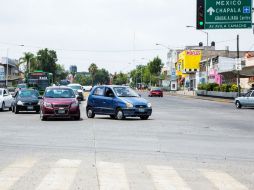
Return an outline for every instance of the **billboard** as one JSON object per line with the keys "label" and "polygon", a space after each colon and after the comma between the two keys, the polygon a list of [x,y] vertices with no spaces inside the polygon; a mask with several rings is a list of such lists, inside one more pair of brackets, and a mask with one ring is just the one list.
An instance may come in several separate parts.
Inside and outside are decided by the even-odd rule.
{"label": "billboard", "polygon": [[186,50],[179,54],[179,62],[181,62],[182,72],[185,73],[194,73],[198,71],[199,71],[200,67],[200,63],[202,55],[202,54],[201,50]]}

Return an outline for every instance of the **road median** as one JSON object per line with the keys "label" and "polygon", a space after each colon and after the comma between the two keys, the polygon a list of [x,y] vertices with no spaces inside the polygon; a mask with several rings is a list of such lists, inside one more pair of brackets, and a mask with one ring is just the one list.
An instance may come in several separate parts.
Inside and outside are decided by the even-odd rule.
{"label": "road median", "polygon": [[194,94],[196,93],[192,92],[187,93],[183,92],[179,93],[175,92],[167,92],[163,94],[170,96],[175,96],[187,98],[197,99],[211,101],[223,103],[234,103],[234,100],[233,99],[219,98],[215,97],[203,96],[198,96]]}

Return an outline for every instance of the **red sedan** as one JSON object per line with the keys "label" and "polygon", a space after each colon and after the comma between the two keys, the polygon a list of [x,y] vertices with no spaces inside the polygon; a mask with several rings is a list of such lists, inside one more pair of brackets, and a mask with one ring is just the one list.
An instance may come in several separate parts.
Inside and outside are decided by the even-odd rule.
{"label": "red sedan", "polygon": [[48,87],[45,91],[44,96],[41,102],[41,107],[40,116],[41,120],[46,120],[49,118],[72,118],[76,120],[80,120],[80,110],[79,103],[74,92],[71,88],[67,87]]}
{"label": "red sedan", "polygon": [[152,87],[149,93],[149,97],[154,97],[155,96],[159,97],[163,97],[163,93],[162,89],[157,87],[153,87],[153,89]]}

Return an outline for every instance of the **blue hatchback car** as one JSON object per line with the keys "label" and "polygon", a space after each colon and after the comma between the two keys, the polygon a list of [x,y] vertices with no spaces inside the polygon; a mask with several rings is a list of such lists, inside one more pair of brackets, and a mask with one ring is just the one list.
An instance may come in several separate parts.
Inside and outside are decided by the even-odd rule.
{"label": "blue hatchback car", "polygon": [[112,118],[120,120],[124,119],[126,117],[139,117],[143,120],[147,120],[151,116],[152,112],[152,108],[151,103],[144,99],[139,96],[134,90],[129,87],[125,86],[115,86],[97,86],[92,89],[88,98],[86,110],[88,118],[94,118],[95,114],[102,115],[108,115]]}

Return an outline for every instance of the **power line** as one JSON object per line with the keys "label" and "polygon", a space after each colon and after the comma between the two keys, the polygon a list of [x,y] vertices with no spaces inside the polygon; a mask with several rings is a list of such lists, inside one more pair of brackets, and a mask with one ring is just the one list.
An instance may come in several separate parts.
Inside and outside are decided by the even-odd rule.
{"label": "power line", "polygon": [[215,43],[222,43],[229,42],[236,41],[236,39],[228,39],[230,40],[219,41]]}
{"label": "power line", "polygon": [[[76,52],[94,53],[124,53],[139,52],[156,51],[161,51],[165,49],[136,49],[128,50],[130,49],[122,50],[97,50],[81,49],[69,49],[57,48],[53,48],[51,47],[49,48],[57,51],[61,51]],[[24,46],[24,47],[40,49],[44,49],[45,47],[40,46],[26,45],[22,45],[15,43],[4,42],[0,42],[0,44],[2,44],[14,46]]]}

